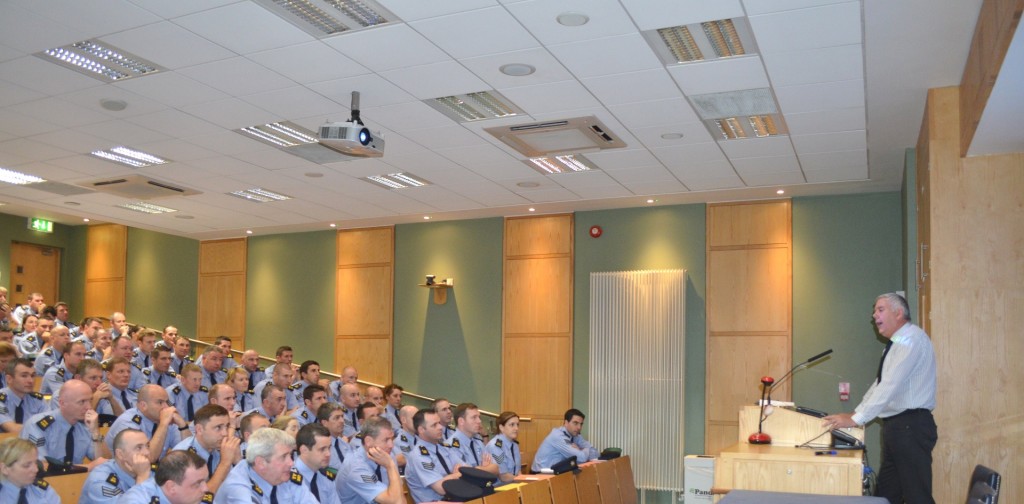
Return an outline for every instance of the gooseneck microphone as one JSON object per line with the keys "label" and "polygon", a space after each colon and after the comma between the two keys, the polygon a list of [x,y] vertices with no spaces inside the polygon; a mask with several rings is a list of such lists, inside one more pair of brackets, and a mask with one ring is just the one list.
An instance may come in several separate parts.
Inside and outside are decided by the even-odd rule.
{"label": "gooseneck microphone", "polygon": [[812,357],[807,360],[796,365],[780,379],[769,387],[767,393],[767,401],[770,406],[771,403],[771,394],[774,389],[787,379],[791,377],[794,372],[815,362],[833,353],[833,349],[829,349]]}

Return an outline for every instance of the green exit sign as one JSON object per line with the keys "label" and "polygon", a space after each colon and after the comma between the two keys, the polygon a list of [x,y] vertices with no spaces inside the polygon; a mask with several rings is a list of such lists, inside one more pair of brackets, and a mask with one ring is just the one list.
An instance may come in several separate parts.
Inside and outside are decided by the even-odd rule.
{"label": "green exit sign", "polygon": [[48,233],[53,233],[53,223],[54,222],[39,218],[28,218],[28,228],[33,230]]}

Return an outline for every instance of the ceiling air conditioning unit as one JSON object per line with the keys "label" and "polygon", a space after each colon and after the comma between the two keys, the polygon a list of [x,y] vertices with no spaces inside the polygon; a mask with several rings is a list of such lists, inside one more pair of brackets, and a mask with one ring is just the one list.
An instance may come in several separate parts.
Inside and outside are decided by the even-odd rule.
{"label": "ceiling air conditioning unit", "polygon": [[588,116],[563,120],[549,121],[511,126],[504,126],[485,128],[487,132],[525,156],[531,158],[546,156],[552,154],[589,152],[626,147],[625,143],[614,134],[594,116]]}
{"label": "ceiling air conditioning unit", "polygon": [[153,179],[140,175],[128,175],[82,183],[81,185],[95,190],[131,199],[147,200],[173,196],[188,196],[202,194],[196,190],[178,187],[170,183]]}

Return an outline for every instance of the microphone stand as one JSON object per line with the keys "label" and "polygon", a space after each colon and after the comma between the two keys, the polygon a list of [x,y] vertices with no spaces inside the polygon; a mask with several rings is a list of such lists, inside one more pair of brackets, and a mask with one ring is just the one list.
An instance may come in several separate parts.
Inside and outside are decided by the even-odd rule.
{"label": "microphone stand", "polygon": [[805,361],[795,366],[779,380],[769,387],[767,394],[768,405],[771,405],[771,394],[774,389],[787,379],[791,377],[794,372],[811,364],[816,361],[821,359],[833,353],[832,348],[816,355]]}
{"label": "microphone stand", "polygon": [[806,361],[795,366],[788,372],[777,382],[770,376],[761,377],[762,389],[761,406],[757,432],[752,434],[748,438],[749,444],[771,444],[771,436],[763,432],[763,422],[765,418],[765,411],[766,405],[771,405],[771,392],[781,383],[792,376],[795,371],[812,363],[832,353],[832,348],[812,357]]}

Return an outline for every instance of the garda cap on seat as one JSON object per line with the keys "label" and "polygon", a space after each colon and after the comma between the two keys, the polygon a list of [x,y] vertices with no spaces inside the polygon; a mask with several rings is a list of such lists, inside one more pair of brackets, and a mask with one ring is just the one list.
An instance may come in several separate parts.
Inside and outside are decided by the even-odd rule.
{"label": "garda cap on seat", "polygon": [[459,479],[445,481],[442,485],[445,492],[445,501],[465,502],[489,495],[494,493],[493,485],[497,478],[496,476],[486,471],[470,467],[460,467],[459,470],[461,475]]}

